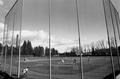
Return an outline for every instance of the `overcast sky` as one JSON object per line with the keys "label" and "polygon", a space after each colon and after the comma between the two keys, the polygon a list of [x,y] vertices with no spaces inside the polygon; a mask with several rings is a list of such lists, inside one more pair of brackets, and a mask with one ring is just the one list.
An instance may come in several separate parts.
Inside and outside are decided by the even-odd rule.
{"label": "overcast sky", "polygon": [[[78,45],[77,24],[76,17],[75,0],[50,0],[52,1],[51,12],[51,38],[52,44],[50,44],[61,52],[69,50],[69,48],[73,47]],[[49,45],[48,44],[48,21],[49,23],[48,14],[49,13],[48,6],[48,0],[24,0],[23,11],[23,17],[22,26],[23,34],[22,39],[25,40],[31,40],[33,45],[34,46],[40,45],[45,46]],[[82,46],[83,44],[87,44],[100,40],[106,40],[106,31],[104,17],[103,7],[102,0],[78,0],[79,12],[80,26],[81,40]],[[7,12],[15,0],[0,0],[0,6],[2,11],[1,13],[1,17],[0,22],[1,20],[1,26],[4,21],[4,17]],[[120,12],[120,1],[118,0],[113,0],[113,3],[119,12]]]}

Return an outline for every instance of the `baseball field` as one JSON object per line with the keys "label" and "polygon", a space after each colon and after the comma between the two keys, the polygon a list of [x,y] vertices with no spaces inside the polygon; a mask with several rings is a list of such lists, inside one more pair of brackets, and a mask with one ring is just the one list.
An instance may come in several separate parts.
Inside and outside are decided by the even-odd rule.
{"label": "baseball field", "polygon": [[[52,57],[51,62],[51,75],[52,79],[80,79],[81,75],[80,62],[80,58],[78,57]],[[110,57],[109,56],[105,57],[106,56],[101,56],[99,57],[84,57],[82,58],[83,64],[83,75],[84,79],[101,79],[107,75],[112,72]],[[21,75],[23,74],[22,71],[24,68],[28,67],[28,69],[29,69],[27,74],[26,79],[49,79],[50,73],[50,67],[49,58],[45,57],[32,57],[26,56],[28,57],[21,57],[21,66],[20,64],[21,70]],[[18,57],[13,57],[13,61],[12,74],[17,74],[18,62]],[[7,64],[5,69],[8,74],[9,74],[10,70],[10,57],[7,57]],[[114,67],[117,71],[118,67],[117,62],[117,57],[113,57],[114,61]],[[74,62],[74,59],[76,59],[76,64],[72,63]],[[62,58],[64,61],[63,63],[61,60]]]}

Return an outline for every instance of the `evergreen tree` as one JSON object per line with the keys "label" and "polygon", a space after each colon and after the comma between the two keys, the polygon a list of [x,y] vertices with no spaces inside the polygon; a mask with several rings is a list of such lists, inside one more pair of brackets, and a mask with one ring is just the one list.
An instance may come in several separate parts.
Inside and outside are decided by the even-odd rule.
{"label": "evergreen tree", "polygon": [[44,48],[43,47],[39,47],[40,51],[40,56],[43,56],[44,54]]}
{"label": "evergreen tree", "polygon": [[49,52],[49,48],[47,46],[45,49],[45,56],[49,56],[50,55]]}
{"label": "evergreen tree", "polygon": [[39,47],[35,47],[34,50],[34,51],[33,55],[36,56],[43,56],[44,54],[44,48],[40,46]]}
{"label": "evergreen tree", "polygon": [[21,53],[22,55],[26,55],[26,48],[27,44],[25,40],[21,48]]}
{"label": "evergreen tree", "polygon": [[26,48],[27,55],[32,55],[33,54],[33,50],[31,42],[28,40]]}
{"label": "evergreen tree", "polygon": [[51,56],[58,55],[58,51],[56,49],[52,48],[51,51]]}
{"label": "evergreen tree", "polygon": [[35,47],[34,50],[34,56],[40,56],[38,47]]}
{"label": "evergreen tree", "polygon": [[31,41],[28,40],[27,43],[25,40],[21,48],[21,54],[24,55],[33,55],[33,50],[32,46]]}

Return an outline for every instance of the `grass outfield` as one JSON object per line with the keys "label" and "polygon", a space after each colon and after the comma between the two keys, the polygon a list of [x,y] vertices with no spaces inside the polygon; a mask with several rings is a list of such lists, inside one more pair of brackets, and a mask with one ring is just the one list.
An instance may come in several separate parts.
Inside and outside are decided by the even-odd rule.
{"label": "grass outfield", "polygon": [[[79,62],[80,58],[78,57],[65,57],[63,58],[65,62],[63,63],[61,63],[61,57],[53,57],[51,61],[52,61],[52,67],[51,65],[52,71],[52,79],[80,79],[80,66]],[[88,60],[88,57],[83,57],[83,67],[84,75],[84,79],[101,79],[106,75],[112,72],[111,71],[110,57],[90,57]],[[49,60],[48,58],[40,57],[26,57],[26,62],[22,61],[24,60],[24,57],[21,57],[21,75],[22,73],[22,69],[28,67],[29,67],[29,71],[27,75],[28,75],[29,79],[49,79],[49,71],[50,73],[49,68],[50,68],[49,65]],[[18,61],[17,57],[14,57],[13,60],[13,72],[11,73],[17,73],[17,66],[18,62],[16,61]],[[8,56],[7,61],[8,67],[7,65],[6,69],[9,74],[9,69],[10,59]],[[77,60],[77,64],[75,65],[73,65],[73,60],[75,59]],[[118,58],[114,57],[114,63],[117,64],[117,59]],[[117,65],[115,65],[116,70],[117,69]]]}

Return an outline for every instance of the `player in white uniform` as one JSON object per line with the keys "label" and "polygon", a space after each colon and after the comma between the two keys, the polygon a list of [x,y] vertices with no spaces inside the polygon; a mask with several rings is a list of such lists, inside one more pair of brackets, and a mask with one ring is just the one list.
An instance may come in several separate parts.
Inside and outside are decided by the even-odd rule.
{"label": "player in white uniform", "polygon": [[28,72],[28,67],[24,69],[23,70],[23,75],[26,75]]}
{"label": "player in white uniform", "polygon": [[62,64],[65,62],[62,58],[61,60]]}

